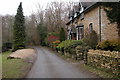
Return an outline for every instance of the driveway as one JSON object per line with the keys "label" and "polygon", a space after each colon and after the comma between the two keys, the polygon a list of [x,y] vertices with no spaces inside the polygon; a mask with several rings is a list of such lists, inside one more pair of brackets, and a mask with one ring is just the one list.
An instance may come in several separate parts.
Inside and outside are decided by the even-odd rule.
{"label": "driveway", "polygon": [[93,74],[85,70],[84,71],[82,67],[81,69],[77,67],[75,63],[69,62],[66,61],[58,56],[54,53],[47,49],[42,47],[35,47],[35,48],[37,51],[37,57],[36,61],[33,66],[31,70],[27,76],[27,78],[98,78],[98,76],[96,76]]}

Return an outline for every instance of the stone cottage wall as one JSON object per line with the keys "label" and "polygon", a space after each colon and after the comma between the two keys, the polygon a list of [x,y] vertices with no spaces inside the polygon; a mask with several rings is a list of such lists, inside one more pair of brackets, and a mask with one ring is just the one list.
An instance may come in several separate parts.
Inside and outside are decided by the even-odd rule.
{"label": "stone cottage wall", "polygon": [[[108,40],[117,39],[118,38],[117,25],[114,23],[111,24],[107,18],[106,13],[104,10],[104,9],[102,6],[101,13],[101,40],[105,40],[110,39]],[[82,21],[79,17],[77,25],[78,24],[83,23],[84,27],[84,33],[85,35],[87,31],[88,33],[89,29],[89,24],[92,23],[93,23],[93,31],[94,29],[97,33],[99,37],[100,32],[99,27],[99,7],[98,7],[91,9],[91,10],[84,14],[84,18]]]}
{"label": "stone cottage wall", "polygon": [[92,23],[93,23],[93,28],[99,35],[99,18],[98,14],[99,14],[98,8],[99,7],[95,8],[92,10],[84,14],[84,19],[82,21],[79,17],[78,24],[83,23],[84,27],[84,29],[85,31],[83,32],[88,32],[89,28],[89,24]]}
{"label": "stone cottage wall", "polygon": [[107,17],[106,12],[105,13],[103,6],[101,12],[102,13],[101,18],[101,27],[102,31],[101,36],[102,36],[102,40],[108,40],[106,39],[112,40],[113,39],[117,39],[118,37],[117,24],[113,23],[110,23],[110,22]]}

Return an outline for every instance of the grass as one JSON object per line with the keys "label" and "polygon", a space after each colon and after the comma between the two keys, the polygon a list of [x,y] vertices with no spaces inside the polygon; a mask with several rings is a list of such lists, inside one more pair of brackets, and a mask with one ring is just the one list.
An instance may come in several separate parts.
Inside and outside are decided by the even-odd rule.
{"label": "grass", "polygon": [[119,77],[110,73],[103,71],[105,70],[99,69],[98,69],[94,67],[87,65],[84,64],[83,67],[87,70],[91,72],[96,74],[102,78],[113,78],[120,79]]}
{"label": "grass", "polygon": [[11,53],[11,51],[7,51],[7,52],[2,53],[2,55],[1,54],[0,56],[2,56],[2,74],[2,78],[21,78],[25,77],[29,70],[31,65],[31,63],[27,63],[27,62],[21,59],[7,59],[7,58]]}

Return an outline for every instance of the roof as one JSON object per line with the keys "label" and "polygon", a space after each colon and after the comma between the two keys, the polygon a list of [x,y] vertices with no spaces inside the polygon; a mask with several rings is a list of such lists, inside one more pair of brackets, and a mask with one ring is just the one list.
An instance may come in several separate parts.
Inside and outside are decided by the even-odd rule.
{"label": "roof", "polygon": [[88,8],[90,6],[95,3],[97,2],[81,2],[82,6],[83,4],[84,9]]}
{"label": "roof", "polygon": [[82,13],[80,13],[74,18],[68,22],[67,21],[66,25],[70,24],[70,22],[74,21],[74,19],[81,15],[81,14],[86,12],[95,7],[98,3],[99,2],[81,2],[82,6],[83,4],[84,10]]}
{"label": "roof", "polygon": [[97,7],[100,2],[95,2],[93,3],[91,4],[93,5],[88,6],[81,14],[86,12],[96,7],[96,5]]}
{"label": "roof", "polygon": [[74,16],[75,13],[79,13],[82,7],[85,9],[87,8],[94,3],[96,2],[82,2],[73,6],[73,10],[69,11],[69,18],[73,16]]}

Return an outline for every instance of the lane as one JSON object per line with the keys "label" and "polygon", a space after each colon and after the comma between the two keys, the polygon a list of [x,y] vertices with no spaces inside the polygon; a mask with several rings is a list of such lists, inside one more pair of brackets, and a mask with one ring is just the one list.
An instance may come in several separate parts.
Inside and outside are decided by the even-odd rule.
{"label": "lane", "polygon": [[56,55],[52,53],[52,52],[47,49],[40,47],[42,48],[38,47],[35,47],[35,49],[36,49],[38,53],[36,61],[33,66],[27,77],[28,78],[96,78],[98,77],[90,73],[82,72],[84,71],[79,69],[74,65],[76,64],[69,63],[64,60]]}

